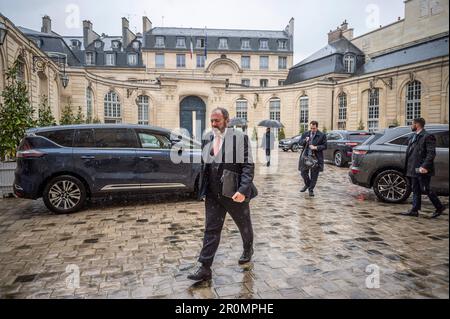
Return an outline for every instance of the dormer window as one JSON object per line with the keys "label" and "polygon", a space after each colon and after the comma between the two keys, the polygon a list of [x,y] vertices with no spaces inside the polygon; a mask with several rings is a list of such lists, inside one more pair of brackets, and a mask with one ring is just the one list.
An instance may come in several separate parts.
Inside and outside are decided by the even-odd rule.
{"label": "dormer window", "polygon": [[121,45],[120,41],[112,41],[112,48],[115,49],[120,49],[120,45]]}
{"label": "dormer window", "polygon": [[164,48],[165,46],[165,38],[161,36],[157,36],[156,38],[155,47],[158,48]]}
{"label": "dormer window", "polygon": [[73,39],[72,38],[71,43],[72,48],[80,48],[81,46],[81,42],[79,40]]}
{"label": "dormer window", "polygon": [[263,50],[267,50],[269,49],[269,45],[268,42],[270,42],[266,39],[262,39],[261,41],[260,39],[260,49]]}
{"label": "dormer window", "polygon": [[287,50],[287,41],[285,40],[278,40],[278,49],[281,50]]}
{"label": "dormer window", "polygon": [[176,48],[186,48],[186,42],[184,37],[178,37],[176,43]]}
{"label": "dormer window", "polygon": [[138,63],[138,55],[134,53],[130,53],[129,55],[128,53],[127,59],[128,65],[132,66],[136,66]]}
{"label": "dormer window", "polygon": [[242,39],[241,44],[241,49],[246,50],[251,49],[250,43],[250,39]]}
{"label": "dormer window", "polygon": [[85,59],[86,65],[95,65],[95,57],[94,52],[86,52]]}
{"label": "dormer window", "polygon": [[102,46],[102,42],[100,41],[96,41],[95,40],[94,45],[96,49],[100,49]]}
{"label": "dormer window", "polygon": [[196,41],[196,48],[205,48],[205,39],[203,38],[198,38]]}
{"label": "dormer window", "polygon": [[226,38],[220,38],[219,41],[219,49],[228,49],[228,39]]}
{"label": "dormer window", "polygon": [[345,72],[348,73],[354,73],[355,71],[355,56],[351,54],[346,54],[344,57],[344,64]]}
{"label": "dormer window", "polygon": [[106,56],[105,60],[105,64],[108,66],[114,66],[115,64],[115,54],[113,53],[107,53]]}
{"label": "dormer window", "polygon": [[133,49],[135,50],[139,50],[140,48],[140,42],[138,41],[134,41],[132,44]]}

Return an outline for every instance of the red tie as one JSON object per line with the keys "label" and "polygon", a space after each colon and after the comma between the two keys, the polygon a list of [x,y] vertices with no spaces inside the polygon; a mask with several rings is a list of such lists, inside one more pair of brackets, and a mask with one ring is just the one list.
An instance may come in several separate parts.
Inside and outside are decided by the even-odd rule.
{"label": "red tie", "polygon": [[221,144],[221,137],[222,136],[219,135],[215,136],[214,142],[213,153],[214,151],[214,156],[218,156],[217,155],[219,152]]}

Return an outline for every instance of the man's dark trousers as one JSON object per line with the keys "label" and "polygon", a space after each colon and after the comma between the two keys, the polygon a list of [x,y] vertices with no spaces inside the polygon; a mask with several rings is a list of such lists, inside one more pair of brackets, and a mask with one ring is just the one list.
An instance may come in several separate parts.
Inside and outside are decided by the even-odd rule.
{"label": "man's dark trousers", "polygon": [[200,254],[199,260],[204,266],[211,267],[212,263],[220,242],[221,233],[227,212],[229,213],[238,227],[244,244],[244,250],[248,250],[252,248],[253,244],[253,232],[250,214],[249,202],[239,203],[235,203],[232,199],[219,195],[211,189],[215,187],[209,187],[205,202],[206,210],[206,222],[203,246],[202,250]]}
{"label": "man's dark trousers", "polygon": [[320,169],[321,168],[317,167],[312,169],[307,169],[301,170],[301,175],[304,180],[305,186],[307,186],[310,190],[314,190],[315,187],[319,176],[320,170]]}
{"label": "man's dark trousers", "polygon": [[442,209],[443,205],[436,194],[431,190],[430,186],[431,176],[423,175],[425,176],[411,177],[410,179],[412,188],[413,196],[413,206],[412,210],[417,212],[421,210],[421,200],[422,194],[427,195],[432,203],[436,209]]}

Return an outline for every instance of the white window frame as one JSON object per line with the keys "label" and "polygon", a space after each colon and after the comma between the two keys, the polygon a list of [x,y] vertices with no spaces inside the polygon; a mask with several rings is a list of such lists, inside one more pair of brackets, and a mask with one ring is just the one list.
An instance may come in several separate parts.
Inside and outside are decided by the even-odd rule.
{"label": "white window frame", "polygon": [[[241,65],[242,69],[251,69],[251,57],[249,56],[241,56]],[[248,60],[248,65],[246,64],[244,64],[244,60]]]}
{"label": "white window frame", "polygon": [[115,54],[113,53],[106,53],[105,56],[105,65],[110,66],[115,66],[116,62]]}
{"label": "white window frame", "polygon": [[141,125],[149,125],[149,120],[150,100],[148,96],[146,95],[141,95],[139,96],[138,97],[138,124]]}
{"label": "white window frame", "polygon": [[176,40],[176,48],[186,48],[186,38],[184,37],[177,37]]}
{"label": "white window frame", "polygon": [[186,68],[186,55],[184,54],[177,54],[176,57],[176,67],[179,68]]}
{"label": "white window frame", "polygon": [[228,38],[219,38],[219,45],[218,49],[228,49]]}
{"label": "white window frame", "polygon": [[262,39],[261,38],[260,43],[259,49],[262,50],[269,50],[269,40],[267,39]]}
{"label": "white window frame", "polygon": [[377,131],[379,128],[379,122],[380,100],[380,92],[378,88],[374,88],[376,89],[370,90],[368,92],[368,121],[367,123],[368,131],[371,132]]}
{"label": "white window frame", "polygon": [[421,81],[416,80],[408,83],[406,87],[405,109],[405,113],[406,125],[411,125],[414,119],[421,117],[421,106],[422,86]]}
{"label": "white window frame", "polygon": [[196,48],[203,49],[205,48],[206,42],[205,38],[197,38],[196,41]]}
{"label": "white window frame", "polygon": [[279,70],[286,70],[287,68],[287,57],[285,56],[279,56],[278,59],[278,66]]}
{"label": "white window frame", "polygon": [[236,117],[239,118],[246,120],[248,120],[248,101],[245,99],[240,99],[236,101]]}
{"label": "white window frame", "polygon": [[[260,70],[268,70],[269,68],[269,63],[270,61],[269,56],[260,56]],[[265,60],[267,61],[267,64],[263,64],[264,59]]]}
{"label": "white window frame", "polygon": [[114,91],[110,91],[105,95],[104,100],[104,111],[105,123],[121,123],[121,106],[119,96]]}
{"label": "white window frame", "polygon": [[[85,55],[85,59],[86,65],[95,65],[95,53],[93,52],[86,52]],[[89,57],[91,58],[88,58]]]}
{"label": "white window frame", "polygon": [[244,50],[250,50],[251,48],[250,39],[242,39],[241,42],[241,49]]}
{"label": "white window frame", "polygon": [[[138,54],[136,53],[129,53],[127,56],[127,61],[128,65],[133,66],[139,65],[138,64]],[[134,59],[134,61],[130,59],[133,57]]]}
{"label": "white window frame", "polygon": [[[155,67],[158,68],[165,68],[165,54],[163,53],[156,53],[155,56]],[[162,58],[162,64],[158,63],[158,57]]]}
{"label": "white window frame", "polygon": [[308,130],[309,120],[309,97],[307,96],[301,96],[299,102],[299,113],[300,117],[299,120],[300,130],[302,131],[306,131]]}
{"label": "white window frame", "polygon": [[[269,83],[268,79],[260,79],[260,87],[264,88],[268,87]],[[262,84],[265,83],[265,85]]]}
{"label": "white window frame", "polygon": [[356,60],[355,56],[350,54],[348,54],[344,56],[344,66],[346,73],[353,73],[355,72],[355,68]]}
{"label": "white window frame", "polygon": [[155,47],[158,48],[165,48],[165,37],[163,36],[156,36],[155,41]]}
{"label": "white window frame", "polygon": [[341,93],[338,97],[338,129],[344,130],[346,129],[347,113],[347,94],[345,93]]}
{"label": "white window frame", "polygon": [[92,119],[93,111],[94,100],[93,97],[93,92],[91,88],[87,86],[86,91],[86,118],[88,119]]}
{"label": "white window frame", "polygon": [[281,50],[287,50],[287,40],[278,40],[278,49]]}
{"label": "white window frame", "polygon": [[206,60],[205,55],[201,54],[197,54],[196,57],[196,67],[199,68],[204,68],[205,66],[205,64]]}

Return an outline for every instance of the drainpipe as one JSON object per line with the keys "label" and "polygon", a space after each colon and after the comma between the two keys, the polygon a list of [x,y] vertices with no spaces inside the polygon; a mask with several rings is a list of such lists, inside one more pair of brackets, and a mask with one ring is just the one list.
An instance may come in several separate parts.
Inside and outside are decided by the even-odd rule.
{"label": "drainpipe", "polygon": [[335,91],[333,87],[332,93],[331,110],[331,129],[329,130],[333,130],[334,120],[334,97]]}

